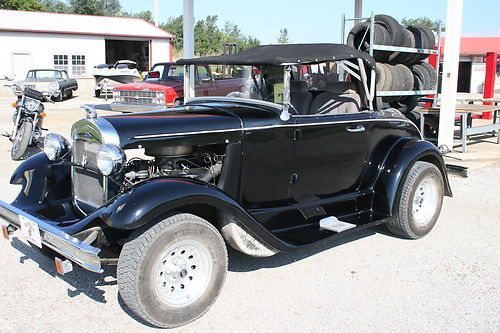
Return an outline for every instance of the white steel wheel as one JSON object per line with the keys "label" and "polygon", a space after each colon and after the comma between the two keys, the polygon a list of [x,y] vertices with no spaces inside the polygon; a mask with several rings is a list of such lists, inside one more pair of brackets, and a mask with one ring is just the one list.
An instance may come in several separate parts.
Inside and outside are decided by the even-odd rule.
{"label": "white steel wheel", "polygon": [[443,177],[440,171],[434,164],[422,161],[418,161],[413,165],[405,179],[403,181],[400,190],[400,196],[398,200],[395,214],[386,223],[387,228],[392,232],[400,236],[413,239],[421,238],[429,233],[436,223],[440,213],[443,201],[444,189],[444,184]]}
{"label": "white steel wheel", "polygon": [[120,253],[117,271],[119,293],[128,308],[144,320],[158,327],[171,328],[187,324],[203,315],[215,301],[222,290],[227,270],[227,251],[222,237],[213,225],[197,216],[190,214],[178,214],[165,219],[148,228],[144,227],[134,231]]}
{"label": "white steel wheel", "polygon": [[182,307],[195,302],[206,289],[212,273],[212,257],[208,248],[201,243],[193,240],[184,240],[171,245],[160,255],[155,267],[155,280],[154,287],[156,294],[168,305],[174,307]]}
{"label": "white steel wheel", "polygon": [[424,228],[431,222],[434,214],[436,210],[438,202],[439,185],[435,178],[429,177],[423,179],[417,186],[413,197],[412,206],[412,217],[415,225],[419,227]]}

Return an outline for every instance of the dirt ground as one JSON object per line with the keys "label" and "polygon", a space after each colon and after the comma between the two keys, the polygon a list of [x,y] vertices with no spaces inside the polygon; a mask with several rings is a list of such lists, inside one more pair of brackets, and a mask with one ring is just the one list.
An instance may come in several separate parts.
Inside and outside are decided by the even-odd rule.
{"label": "dirt ground", "polygon": [[[496,164],[471,171],[469,178],[450,177],[454,197],[445,199],[441,216],[434,230],[424,239],[413,241],[393,237],[383,226],[368,230],[342,240],[294,254],[281,254],[265,259],[250,258],[230,249],[229,271],[222,294],[213,307],[200,320],[174,331],[184,332],[203,331],[234,332],[500,332],[500,165]],[[0,332],[148,332],[156,330],[132,317],[117,294],[116,270],[111,266],[101,275],[93,274],[78,267],[71,273],[63,277],[56,275],[53,260],[40,254],[15,236],[10,242],[0,238]],[[85,115],[77,106],[86,102],[105,102],[92,99],[75,98],[62,103],[47,106],[47,128],[68,136],[71,123]],[[0,137],[0,199],[11,201],[19,189],[8,184],[11,173],[19,163],[10,160],[8,139]],[[10,130],[12,109],[8,105],[13,98],[0,98],[0,130]]]}

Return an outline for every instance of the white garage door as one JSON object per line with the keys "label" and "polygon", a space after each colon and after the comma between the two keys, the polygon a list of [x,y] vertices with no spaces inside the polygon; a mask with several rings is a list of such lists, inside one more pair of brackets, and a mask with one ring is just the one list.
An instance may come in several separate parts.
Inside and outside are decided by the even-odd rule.
{"label": "white garage door", "polygon": [[12,54],[12,68],[15,81],[16,80],[21,80],[25,78],[28,71],[29,70],[31,69],[32,65],[32,58],[30,53],[14,52]]}

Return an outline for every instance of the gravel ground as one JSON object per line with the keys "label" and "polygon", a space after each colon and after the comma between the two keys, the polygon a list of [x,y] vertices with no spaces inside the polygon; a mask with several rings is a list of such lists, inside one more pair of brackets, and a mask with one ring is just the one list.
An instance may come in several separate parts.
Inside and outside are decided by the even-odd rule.
{"label": "gravel ground", "polygon": [[[340,331],[345,332],[500,332],[500,205],[500,164],[470,172],[470,178],[451,177],[454,198],[446,198],[438,224],[428,237],[415,241],[393,237],[381,226],[327,245],[295,254],[281,254],[265,259],[251,258],[230,250],[229,271],[222,294],[213,307],[200,320],[174,331],[305,332]],[[3,267],[0,271],[0,332],[148,332],[156,330],[132,317],[117,294],[116,270],[110,267],[100,276],[76,267],[74,272],[64,277],[56,276],[53,260],[43,256],[15,236],[10,243],[0,239],[0,261]],[[83,111],[75,109],[83,100],[75,99],[48,107],[46,127],[67,135],[71,123],[83,115]],[[0,138],[1,200],[12,200],[19,188],[8,185],[10,175],[17,163],[10,160],[8,139]],[[0,129],[11,129],[10,110],[6,104],[13,99],[0,99]]]}

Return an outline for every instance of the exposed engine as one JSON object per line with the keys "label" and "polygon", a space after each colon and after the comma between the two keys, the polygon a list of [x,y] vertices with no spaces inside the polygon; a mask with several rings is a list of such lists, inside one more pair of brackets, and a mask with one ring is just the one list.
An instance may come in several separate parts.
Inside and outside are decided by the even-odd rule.
{"label": "exposed engine", "polygon": [[221,172],[224,155],[215,153],[213,150],[206,150],[202,148],[195,149],[191,146],[166,146],[162,147],[151,147],[145,149],[145,155],[153,158],[152,159],[133,157],[126,164],[123,171],[124,183],[125,186],[134,184],[141,181],[157,177],[185,177],[215,183]]}

